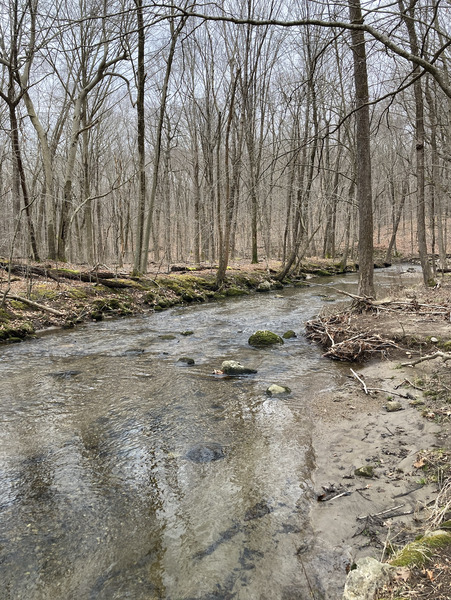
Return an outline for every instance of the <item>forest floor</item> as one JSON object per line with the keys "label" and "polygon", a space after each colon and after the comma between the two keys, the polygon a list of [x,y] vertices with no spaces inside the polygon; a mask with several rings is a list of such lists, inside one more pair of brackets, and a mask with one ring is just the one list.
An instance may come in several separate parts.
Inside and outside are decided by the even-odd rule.
{"label": "forest floor", "polygon": [[[350,364],[349,375],[335,389],[324,389],[313,401],[313,417],[317,425],[314,435],[317,466],[314,481],[319,500],[313,509],[312,520],[318,538],[324,546],[337,548],[337,560],[343,564],[343,572],[358,557],[369,555],[389,560],[398,549],[424,531],[440,527],[451,518],[451,437],[448,430],[451,417],[451,371],[446,360],[451,357],[451,278],[445,278],[437,289],[425,289],[419,285],[389,290],[390,297],[371,304],[357,302],[337,315],[332,306],[321,316],[324,346],[333,358],[339,358],[339,346],[367,362]],[[215,267],[206,267],[198,271],[188,268],[162,273],[155,269],[144,278],[131,278],[128,269],[113,273],[103,266],[93,270],[75,265],[16,264],[9,274],[7,262],[0,259],[0,343],[18,342],[40,330],[56,327],[71,327],[82,322],[162,310],[178,304],[200,302],[283,287],[273,278],[280,264],[271,262],[254,265],[235,262],[228,271],[226,283],[218,290],[215,285]],[[451,578],[451,546],[439,549],[426,564],[400,571],[395,580],[379,597],[386,599],[450,600]],[[290,282],[294,285],[306,285],[305,279],[313,275],[328,275],[340,272],[339,266],[331,261],[312,258]],[[418,359],[438,353],[435,357],[414,364]]]}

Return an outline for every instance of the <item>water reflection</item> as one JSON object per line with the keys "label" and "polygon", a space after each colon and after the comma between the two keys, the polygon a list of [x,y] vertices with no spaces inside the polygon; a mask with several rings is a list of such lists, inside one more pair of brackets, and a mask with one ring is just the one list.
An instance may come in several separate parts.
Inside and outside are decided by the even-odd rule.
{"label": "water reflection", "polygon": [[[310,435],[309,398],[322,387],[332,386],[340,375],[340,366],[322,360],[318,349],[299,336],[278,349],[259,351],[247,346],[247,337],[258,328],[269,328],[281,333],[291,328],[300,333],[303,321],[320,310],[322,299],[313,291],[288,289],[276,295],[252,296],[239,301],[179,309],[146,317],[87,326],[0,349],[1,404],[0,419],[0,596],[6,600],[169,599],[235,598],[241,600],[307,598],[311,595],[299,558],[311,542],[307,511],[312,500],[310,477],[313,466]],[[241,379],[215,378],[211,372],[230,357],[259,370],[256,376]],[[222,449],[220,459],[209,462],[190,461],[189,450],[198,445],[214,443]],[[279,382],[290,386],[292,395],[277,399],[266,397],[266,386]],[[320,573],[313,574],[318,597],[322,597]],[[195,365],[180,364],[180,356],[193,357]],[[194,330],[189,338],[179,332]],[[161,339],[168,332],[176,338]]]}

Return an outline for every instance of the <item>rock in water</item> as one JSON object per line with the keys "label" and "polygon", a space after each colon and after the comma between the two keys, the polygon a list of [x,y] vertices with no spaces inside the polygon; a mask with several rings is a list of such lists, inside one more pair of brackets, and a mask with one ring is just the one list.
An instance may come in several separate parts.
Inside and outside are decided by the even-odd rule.
{"label": "rock in water", "polygon": [[254,374],[258,372],[254,369],[248,368],[244,366],[240,363],[236,361],[231,360],[229,361],[223,361],[221,368],[222,372],[227,375],[241,375]]}
{"label": "rock in water", "polygon": [[285,339],[289,339],[296,338],[297,336],[294,330],[289,330],[285,332],[282,337]]}
{"label": "rock in water", "polygon": [[256,347],[265,347],[277,344],[284,344],[283,339],[278,335],[268,330],[259,330],[251,335],[248,341],[249,345]]}
{"label": "rock in water", "polygon": [[290,393],[291,391],[290,387],[285,386],[281,386],[276,384],[272,384],[267,388],[266,393],[270,396],[271,396]]}
{"label": "rock in water", "polygon": [[200,463],[205,463],[215,461],[224,458],[225,454],[223,449],[221,445],[216,443],[209,443],[205,444],[198,444],[194,446],[186,453],[185,457],[193,462]]}
{"label": "rock in water", "polygon": [[194,359],[190,357],[184,356],[183,356],[179,358],[178,361],[187,365],[194,365],[195,363]]}

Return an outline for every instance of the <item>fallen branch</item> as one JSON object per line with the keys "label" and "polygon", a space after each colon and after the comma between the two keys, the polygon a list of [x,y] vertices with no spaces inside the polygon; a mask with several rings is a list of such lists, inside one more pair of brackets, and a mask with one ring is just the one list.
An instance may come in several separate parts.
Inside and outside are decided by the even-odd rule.
{"label": "fallen branch", "polygon": [[367,516],[359,516],[358,515],[357,520],[364,520],[369,518],[370,519],[381,516],[386,515],[395,511],[405,506],[406,505],[402,504],[385,510],[378,513],[366,515]]}
{"label": "fallen branch", "polygon": [[353,376],[362,384],[364,392],[368,395],[369,392],[367,387],[365,383],[362,378],[358,376],[356,372],[351,368],[350,370]]}
{"label": "fallen branch", "polygon": [[51,314],[61,317],[66,317],[66,314],[62,312],[57,310],[35,302],[23,297],[8,293],[6,297],[10,299],[16,300],[28,305],[32,307]]}
{"label": "fallen branch", "polygon": [[442,358],[444,362],[451,360],[451,353],[448,353],[440,351],[436,351],[435,353],[422,357],[410,362],[406,363],[401,363],[401,366],[406,367],[412,367],[416,365],[425,361],[433,360],[436,358]]}

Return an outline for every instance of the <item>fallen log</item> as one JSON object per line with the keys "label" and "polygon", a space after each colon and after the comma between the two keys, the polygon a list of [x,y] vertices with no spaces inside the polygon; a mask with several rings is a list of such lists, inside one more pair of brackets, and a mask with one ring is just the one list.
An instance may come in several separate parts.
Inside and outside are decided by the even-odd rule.
{"label": "fallen log", "polygon": [[40,304],[18,295],[7,293],[5,298],[7,298],[19,301],[32,307],[51,314],[61,317],[66,317],[66,314],[62,312],[44,305]]}

